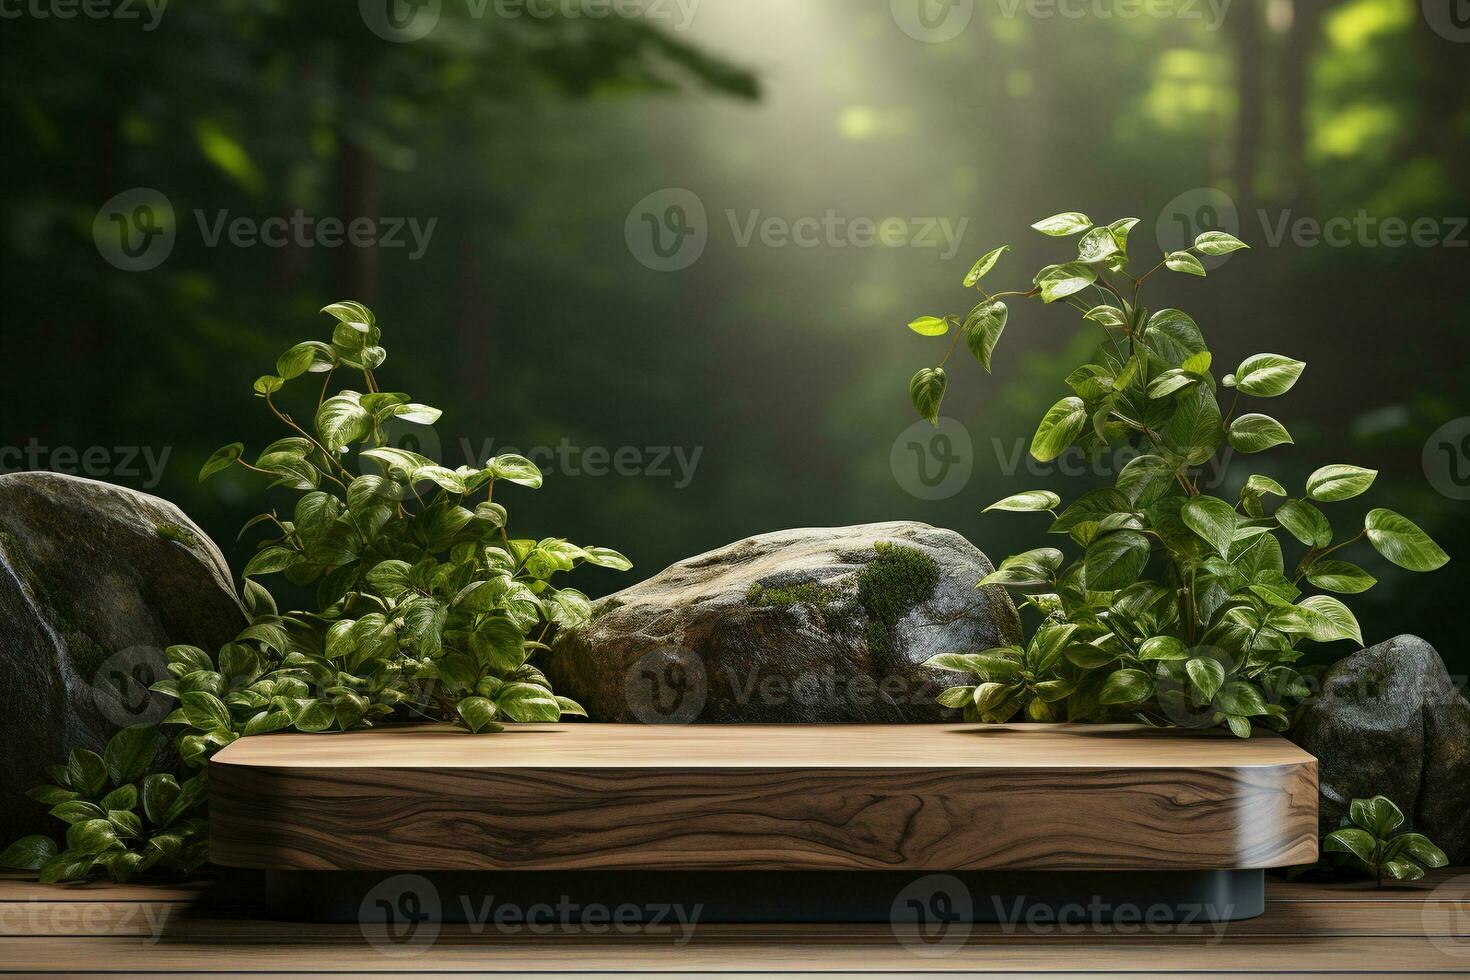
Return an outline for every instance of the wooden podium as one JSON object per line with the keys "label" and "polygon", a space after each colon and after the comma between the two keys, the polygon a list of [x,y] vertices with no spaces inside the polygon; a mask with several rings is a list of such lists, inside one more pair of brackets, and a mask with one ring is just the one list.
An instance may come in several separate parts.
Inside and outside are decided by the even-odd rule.
{"label": "wooden podium", "polygon": [[211,858],[220,865],[266,870],[279,912],[296,918],[354,918],[362,897],[388,876],[411,873],[466,894],[484,889],[531,904],[554,895],[598,896],[605,901],[698,901],[713,921],[874,921],[900,914],[897,899],[925,876],[959,883],[968,891],[973,921],[996,921],[1003,910],[1093,899],[1101,906],[1201,906],[1205,919],[1245,918],[1261,911],[1263,870],[1317,859],[1317,761],[1278,735],[1241,740],[1224,733],[1081,725],[513,725],[501,734],[472,736],[441,726],[405,726],[336,735],[276,734],[237,740],[210,761]]}

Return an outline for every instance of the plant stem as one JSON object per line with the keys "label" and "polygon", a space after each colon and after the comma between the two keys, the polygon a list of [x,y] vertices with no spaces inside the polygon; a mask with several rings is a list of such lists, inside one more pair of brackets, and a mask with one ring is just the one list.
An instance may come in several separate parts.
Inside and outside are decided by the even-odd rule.
{"label": "plant stem", "polygon": [[1366,534],[1366,529],[1354,536],[1338,544],[1320,551],[1314,547],[1308,550],[1301,560],[1295,572],[1292,580],[1294,585],[1304,576],[1308,567],[1314,562],[1326,556],[1363,538]]}

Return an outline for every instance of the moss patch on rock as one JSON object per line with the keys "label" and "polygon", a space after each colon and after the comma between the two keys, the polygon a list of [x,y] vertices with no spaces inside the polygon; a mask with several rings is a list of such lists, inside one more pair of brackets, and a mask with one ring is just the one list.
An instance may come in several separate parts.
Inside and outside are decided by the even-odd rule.
{"label": "moss patch on rock", "polygon": [[842,634],[856,634],[860,624],[871,656],[887,663],[894,658],[893,642],[895,626],[909,611],[933,597],[941,577],[939,565],[934,559],[920,550],[909,546],[880,542],[875,545],[876,556],[857,575],[855,593],[849,594],[845,589],[812,581],[770,587],[754,582],[746,594],[750,604],[786,610],[800,605],[816,611],[829,629]]}

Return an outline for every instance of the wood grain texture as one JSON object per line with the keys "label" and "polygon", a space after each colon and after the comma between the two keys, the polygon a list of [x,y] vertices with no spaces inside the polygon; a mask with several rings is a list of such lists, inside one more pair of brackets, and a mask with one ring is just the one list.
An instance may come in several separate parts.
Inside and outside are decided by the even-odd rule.
{"label": "wood grain texture", "polygon": [[[1109,980],[1147,972],[1152,980],[1246,975],[1335,977],[1412,972],[1463,976],[1470,972],[1470,899],[1464,892],[1470,868],[1438,871],[1420,884],[1378,889],[1360,882],[1326,884],[1268,879],[1266,915],[1221,926],[1175,925],[1132,931],[1101,927],[1070,936],[1009,932],[1000,926],[975,926],[955,944],[937,949],[905,945],[903,936],[882,925],[698,925],[687,940],[665,928],[646,928],[633,934],[596,936],[568,931],[514,935],[466,926],[442,926],[431,942],[389,949],[373,946],[356,926],[271,922],[250,912],[250,875],[198,886],[94,885],[84,887],[32,885],[29,893],[11,881],[0,901],[0,923],[11,924],[0,939],[0,973],[86,977],[128,974],[143,976],[300,976],[384,974],[428,977],[451,973],[497,976],[563,975],[673,978],[760,972],[771,977],[819,974],[826,980],[935,973],[1028,977],[1085,973],[1092,980]],[[91,933],[57,932],[49,915],[59,906],[97,905]],[[145,910],[170,907],[158,930],[151,928]],[[175,903],[186,892],[196,896],[192,902]]]}
{"label": "wood grain texture", "polygon": [[235,867],[308,870],[1093,870],[1262,868],[1309,862],[1316,858],[1316,763],[1279,736],[1239,739],[1115,726],[638,726],[588,725],[521,726],[501,735],[472,737],[430,725],[332,736],[276,735],[239,740],[211,761],[211,852],[214,862]]}

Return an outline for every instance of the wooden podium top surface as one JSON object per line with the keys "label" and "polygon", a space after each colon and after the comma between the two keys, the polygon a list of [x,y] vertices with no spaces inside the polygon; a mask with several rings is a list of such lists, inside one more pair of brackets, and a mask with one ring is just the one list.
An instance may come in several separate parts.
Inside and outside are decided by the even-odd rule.
{"label": "wooden podium top surface", "polygon": [[237,740],[214,756],[213,766],[280,768],[468,769],[910,769],[1231,769],[1304,765],[1315,761],[1309,754],[1272,732],[1241,740],[1222,730],[1196,731],[1161,730],[1129,725],[1030,724],[1002,726],[971,724],[858,725],[763,725],[729,724],[653,725],[564,723],[511,725],[503,732],[473,736],[443,725],[405,725],[340,734],[281,733]]}
{"label": "wooden podium top surface", "polygon": [[1045,725],[717,725],[659,726],[569,723],[510,726],[503,732],[472,736],[443,726],[410,725],[344,734],[275,734],[239,739],[213,756],[210,766],[211,853],[217,864],[273,870],[769,870],[1190,869],[1257,868],[1308,862],[1317,858],[1317,760],[1275,734],[1240,740],[1225,732],[1187,732],[1123,726]]}

